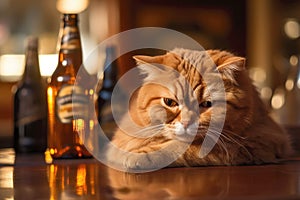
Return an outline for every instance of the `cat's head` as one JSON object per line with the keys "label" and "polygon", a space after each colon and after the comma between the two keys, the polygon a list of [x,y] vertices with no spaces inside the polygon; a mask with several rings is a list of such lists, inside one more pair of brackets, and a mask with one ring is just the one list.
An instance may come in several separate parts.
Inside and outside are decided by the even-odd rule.
{"label": "cat's head", "polygon": [[[184,49],[176,49],[161,56],[134,56],[139,68],[145,76],[143,85],[131,96],[130,111],[131,116],[138,125],[146,127],[158,126],[165,137],[172,139],[176,138],[183,141],[188,141],[195,136],[202,139],[212,122],[231,132],[243,131],[251,122],[253,115],[251,108],[253,101],[251,96],[253,92],[253,86],[245,71],[245,59],[234,55],[228,52],[216,50],[200,51],[196,51]],[[221,130],[216,130],[220,135]]]}

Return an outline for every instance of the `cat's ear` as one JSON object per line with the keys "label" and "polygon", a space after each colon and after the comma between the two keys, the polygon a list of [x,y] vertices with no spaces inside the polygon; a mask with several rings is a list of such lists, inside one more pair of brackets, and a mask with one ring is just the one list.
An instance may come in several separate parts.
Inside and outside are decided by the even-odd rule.
{"label": "cat's ear", "polygon": [[160,66],[163,62],[163,60],[162,56],[151,56],[138,55],[133,57],[136,61],[138,66],[137,67],[145,74],[153,74],[155,72],[159,73],[161,70],[159,64]]}
{"label": "cat's ear", "polygon": [[167,66],[172,68],[176,68],[181,61],[180,57],[173,53],[169,52],[163,55],[153,56],[148,56],[140,55],[134,56],[132,57],[136,60],[137,64],[159,64]]}
{"label": "cat's ear", "polygon": [[144,81],[148,81],[153,79],[156,77],[158,77],[164,72],[162,66],[161,67],[162,60],[161,56],[149,56],[139,55],[133,57],[136,61],[137,65],[137,69],[139,69],[141,74],[145,75],[144,80]]}
{"label": "cat's ear", "polygon": [[245,58],[236,56],[231,56],[233,57],[230,57],[225,60],[221,64],[217,66],[217,68],[220,72],[230,70],[237,71],[241,71],[245,70],[245,66],[246,60]]}
{"label": "cat's ear", "polygon": [[137,56],[133,56],[133,57],[137,63],[138,64],[149,64],[153,63],[154,65],[154,63],[159,64],[163,64],[163,58],[164,60],[163,56],[149,56],[139,55],[135,55]]}
{"label": "cat's ear", "polygon": [[166,55],[154,56],[136,56],[132,57],[136,60],[137,64],[137,69],[139,69],[141,74],[145,75],[144,79],[143,79],[145,82],[155,80],[162,79],[166,76],[171,74],[172,70],[172,64],[174,64],[174,62],[170,62],[170,57],[173,55],[165,54]]}

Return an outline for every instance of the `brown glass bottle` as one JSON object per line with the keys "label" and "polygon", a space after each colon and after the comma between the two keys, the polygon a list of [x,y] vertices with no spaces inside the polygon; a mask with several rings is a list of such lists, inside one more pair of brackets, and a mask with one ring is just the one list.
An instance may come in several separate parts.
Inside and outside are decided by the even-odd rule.
{"label": "brown glass bottle", "polygon": [[113,91],[114,88],[117,82],[118,70],[118,64],[116,59],[115,61],[116,53],[116,47],[112,45],[106,47],[106,58],[104,64],[104,70],[103,77],[102,86],[98,94],[98,100],[97,98],[98,108],[98,120],[100,125],[108,121],[113,121],[113,118],[111,110],[111,98]]}
{"label": "brown glass bottle", "polygon": [[30,37],[27,42],[27,45],[25,59],[25,69],[21,80],[13,88],[14,104],[14,148],[17,153],[44,152],[47,146],[47,111],[46,92],[46,88],[45,83],[41,76],[40,72],[38,56],[38,39],[35,37]]}
{"label": "brown glass bottle", "polygon": [[[47,88],[48,106],[48,151],[53,158],[72,158],[91,157],[91,155],[84,146],[82,140],[78,135],[83,133],[88,126],[87,121],[80,117],[74,118],[75,113],[84,117],[86,110],[86,91],[78,86],[74,86],[77,74],[82,64],[82,52],[79,28],[78,25],[78,14],[63,14],[62,19],[62,31],[59,55],[58,65],[52,76]],[[77,101],[73,99],[79,99]]]}

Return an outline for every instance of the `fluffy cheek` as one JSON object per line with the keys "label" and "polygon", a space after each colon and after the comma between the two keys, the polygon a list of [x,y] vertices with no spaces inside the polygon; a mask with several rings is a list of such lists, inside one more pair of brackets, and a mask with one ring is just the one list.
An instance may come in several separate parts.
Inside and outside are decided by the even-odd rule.
{"label": "fluffy cheek", "polygon": [[233,131],[237,133],[241,132],[251,124],[251,120],[249,116],[251,116],[252,113],[248,109],[242,108],[237,109],[232,107],[233,106],[227,106],[226,119],[224,126],[224,129]]}
{"label": "fluffy cheek", "polygon": [[205,110],[207,111],[201,112],[199,119],[199,128],[201,129],[209,126],[211,118],[211,111],[209,110]]}
{"label": "fluffy cheek", "polygon": [[159,105],[155,105],[151,107],[148,110],[151,125],[155,125],[165,123],[167,121],[167,117],[168,115],[166,110],[163,106]]}

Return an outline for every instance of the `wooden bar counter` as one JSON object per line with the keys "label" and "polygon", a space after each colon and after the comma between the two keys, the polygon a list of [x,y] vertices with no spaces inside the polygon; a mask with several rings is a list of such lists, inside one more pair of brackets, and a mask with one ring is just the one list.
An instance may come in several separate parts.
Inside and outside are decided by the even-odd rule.
{"label": "wooden bar counter", "polygon": [[107,167],[94,159],[64,160],[56,160],[51,164],[46,164],[43,155],[35,154],[14,156],[12,149],[2,149],[0,156],[0,199],[6,200],[19,199],[31,200],[38,199],[139,199],[145,200],[151,199],[210,199],[234,199],[238,200],[247,199],[251,200],[260,199],[300,199],[300,159],[293,159],[276,164],[263,165],[257,166],[225,166],[186,168],[167,168],[152,172],[140,174],[132,174],[120,172]]}

